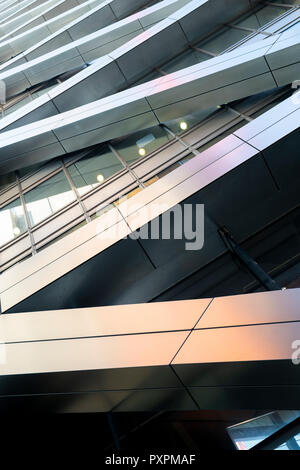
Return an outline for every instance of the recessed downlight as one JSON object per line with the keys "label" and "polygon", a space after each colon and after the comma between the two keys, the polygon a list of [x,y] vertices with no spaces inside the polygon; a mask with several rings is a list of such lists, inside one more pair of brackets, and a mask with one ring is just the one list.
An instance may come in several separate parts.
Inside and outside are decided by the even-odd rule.
{"label": "recessed downlight", "polygon": [[97,176],[97,180],[100,184],[101,183],[104,181],[104,176],[102,174],[98,174]]}
{"label": "recessed downlight", "polygon": [[145,148],[140,148],[138,152],[140,156],[145,156],[146,155],[146,151]]}
{"label": "recessed downlight", "polygon": [[180,126],[181,130],[185,131],[186,129],[187,131],[188,125],[185,121],[181,121],[183,122],[180,122]]}

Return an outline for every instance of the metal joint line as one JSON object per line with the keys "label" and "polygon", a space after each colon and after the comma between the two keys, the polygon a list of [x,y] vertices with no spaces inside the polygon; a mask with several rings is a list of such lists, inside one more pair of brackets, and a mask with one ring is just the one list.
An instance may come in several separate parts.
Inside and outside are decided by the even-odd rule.
{"label": "metal joint line", "polygon": [[20,197],[24,215],[25,216],[25,220],[27,231],[29,235],[30,243],[31,245],[32,255],[35,255],[37,252],[35,245],[34,237],[32,231],[29,214],[28,213],[26,204],[22,187],[17,171],[16,173],[16,178]]}

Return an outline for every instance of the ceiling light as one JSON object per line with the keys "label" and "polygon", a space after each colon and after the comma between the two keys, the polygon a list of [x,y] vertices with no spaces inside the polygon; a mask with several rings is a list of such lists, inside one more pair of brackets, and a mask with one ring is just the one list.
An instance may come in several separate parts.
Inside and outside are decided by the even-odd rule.
{"label": "ceiling light", "polygon": [[145,148],[140,148],[138,152],[140,156],[145,156],[146,155],[146,151]]}
{"label": "ceiling light", "polygon": [[20,235],[21,231],[20,228],[16,227],[13,229],[13,234],[16,236]]}
{"label": "ceiling light", "polygon": [[104,176],[102,174],[98,174],[97,176],[97,180],[100,184],[101,183],[104,181]]}
{"label": "ceiling light", "polygon": [[188,126],[189,125],[185,122],[183,120],[180,124],[180,127],[182,131],[187,130]]}

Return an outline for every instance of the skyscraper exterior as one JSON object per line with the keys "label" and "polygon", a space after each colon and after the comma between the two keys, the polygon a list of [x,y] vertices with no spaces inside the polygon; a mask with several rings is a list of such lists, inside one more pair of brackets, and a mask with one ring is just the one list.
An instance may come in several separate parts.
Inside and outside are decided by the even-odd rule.
{"label": "skyscraper exterior", "polygon": [[0,2],[0,86],[2,118],[0,122],[0,397],[0,410],[28,409],[55,412],[89,412],[221,409],[295,409],[299,408],[300,318],[300,173],[299,144],[300,98],[300,2],[296,0],[265,1],[259,0],[8,0]]}

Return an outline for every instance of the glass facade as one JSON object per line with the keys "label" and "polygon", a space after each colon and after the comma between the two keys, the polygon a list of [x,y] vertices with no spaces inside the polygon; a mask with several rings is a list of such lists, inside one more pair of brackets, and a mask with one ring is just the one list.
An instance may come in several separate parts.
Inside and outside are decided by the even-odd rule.
{"label": "glass facade", "polygon": [[[254,96],[234,103],[235,116],[229,106],[208,108],[187,116],[130,135],[101,145],[96,149],[69,156],[64,159],[64,171],[61,162],[55,162],[55,168],[62,168],[57,174],[47,176],[48,164],[34,166],[30,170],[20,171],[21,185],[29,224],[33,231],[30,241],[34,240],[36,227],[42,222],[61,213],[62,208],[68,210],[75,204],[79,204],[82,222],[77,219],[54,239],[52,234],[50,243],[77,229],[88,221],[87,215],[92,219],[99,215],[96,208],[105,206],[105,201],[101,202],[101,186],[105,183],[110,185],[110,179],[115,180],[130,172],[135,188],[123,192],[115,195],[114,201],[109,202],[112,207],[142,191],[141,181],[146,188],[207,149],[247,123],[245,115],[256,117],[264,110],[269,109],[287,97],[289,91],[275,91]],[[0,246],[3,246],[27,230],[20,197],[0,210],[0,224],[6,227],[1,233]],[[177,141],[181,143],[181,153],[170,159],[170,163],[161,169],[157,157],[157,152],[168,148],[169,143],[173,144]],[[140,181],[134,173],[135,167],[153,156],[156,160],[157,170],[148,177],[144,175]],[[193,145],[187,144],[186,137],[190,132],[197,133],[199,142]],[[90,198],[93,193],[93,202],[99,200],[99,204],[89,205],[88,213],[83,212],[86,198]],[[36,175],[37,181],[32,190],[26,181],[31,180],[32,175]],[[40,247],[32,247],[33,252],[47,246],[47,240]],[[38,174],[46,175],[38,181]],[[13,187],[18,183],[14,182],[9,188]]]}
{"label": "glass facade", "polygon": [[24,213],[20,198],[16,199],[16,200],[0,209],[0,245],[4,244],[19,236],[27,230]]}
{"label": "glass facade", "polygon": [[[62,209],[72,207],[77,203],[80,208],[81,217],[85,217],[85,223],[95,216],[97,197],[101,200],[101,187],[105,182],[105,187],[126,173],[130,173],[134,183],[121,190],[128,197],[142,190],[142,186],[148,186],[205,150],[248,122],[241,113],[246,114],[243,103],[234,103],[236,113],[236,120],[226,126],[222,124],[210,134],[206,127],[201,128],[201,123],[217,121],[224,111],[224,107],[211,107],[152,128],[140,131],[99,146],[97,150],[90,151],[87,156],[68,156],[64,161],[65,169],[50,177],[44,171],[45,166],[38,164],[34,167],[20,170],[21,183],[30,178],[34,171],[40,171],[43,176],[33,184],[23,187],[26,217],[23,211],[20,195],[8,205],[4,202],[0,214],[0,223],[3,228],[0,235],[0,247],[26,232],[26,219],[32,232],[31,243],[34,243],[36,226],[59,214]],[[259,29],[288,11],[292,4],[300,4],[296,1],[279,1],[272,2],[279,5],[266,5],[255,8],[231,23],[225,24],[204,39],[190,44],[188,48],[157,67],[130,86],[145,82],[207,60],[225,52],[228,48],[235,47],[257,33]],[[2,107],[2,115],[7,115],[25,104],[49,91],[59,83],[73,76],[78,68],[32,87],[22,94],[17,95]],[[156,152],[167,148],[167,143],[180,141],[182,145],[182,152],[170,158],[170,162],[159,167]],[[152,156],[156,157],[156,169],[144,175],[139,180],[134,171],[144,161],[148,161]],[[272,102],[257,107],[260,97],[249,106],[249,115],[253,119],[274,105]],[[199,141],[192,146],[185,141],[185,135],[199,126]],[[75,227],[81,227],[81,220],[78,216],[71,222]],[[88,211],[84,209],[84,203],[93,194],[93,202],[87,205]],[[112,194],[113,204],[120,197]],[[74,229],[67,226],[65,233]],[[228,107],[226,111],[229,115],[232,110]],[[110,150],[108,144],[112,146],[114,151]]]}
{"label": "glass facade", "polygon": [[136,133],[118,142],[113,142],[113,147],[118,151],[120,155],[125,161],[129,165],[137,160],[146,156],[153,152],[168,142],[170,138],[167,132],[161,127],[157,125],[157,127]]}
{"label": "glass facade", "polygon": [[75,195],[70,186],[63,172],[60,172],[30,191],[24,194],[24,197],[31,225],[33,226],[44,220],[51,215],[66,206],[70,203],[75,200]]}
{"label": "glass facade", "polygon": [[[287,410],[285,411],[275,411],[235,425],[228,428],[228,433],[235,444],[238,450],[249,450],[256,445],[260,443],[265,439],[269,437],[274,433],[293,421],[300,416],[300,412],[295,410]],[[299,434],[293,438],[293,442],[284,443],[274,450],[288,450],[294,444],[298,445],[300,438]]]}
{"label": "glass facade", "polygon": [[84,158],[68,167],[68,170],[78,192],[81,196],[94,188],[100,185],[106,180],[124,168],[118,158],[107,148],[105,148],[92,157]]}

